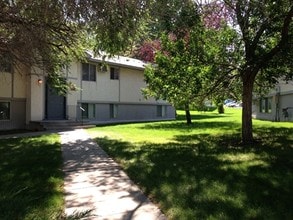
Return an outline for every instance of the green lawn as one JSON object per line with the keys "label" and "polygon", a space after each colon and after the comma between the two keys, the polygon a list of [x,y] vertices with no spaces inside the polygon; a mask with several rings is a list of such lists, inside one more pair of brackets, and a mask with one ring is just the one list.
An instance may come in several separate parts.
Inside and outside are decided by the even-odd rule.
{"label": "green lawn", "polygon": [[293,219],[293,173],[293,123],[277,123],[253,120],[255,135],[259,143],[253,146],[240,147],[241,113],[239,109],[226,109],[225,115],[220,115],[215,112],[207,113],[193,112],[193,125],[186,126],[182,112],[178,112],[178,120],[174,121],[103,126],[88,130],[102,148],[112,157],[121,164],[133,181],[137,183],[152,200],[159,205],[162,211],[171,219],[289,219]]}
{"label": "green lawn", "polygon": [[63,186],[63,174],[61,169],[62,161],[60,143],[58,135],[47,135],[45,136],[29,138],[7,139],[0,139],[0,220],[27,220],[31,219],[38,220],[60,219],[63,214],[64,209]]}

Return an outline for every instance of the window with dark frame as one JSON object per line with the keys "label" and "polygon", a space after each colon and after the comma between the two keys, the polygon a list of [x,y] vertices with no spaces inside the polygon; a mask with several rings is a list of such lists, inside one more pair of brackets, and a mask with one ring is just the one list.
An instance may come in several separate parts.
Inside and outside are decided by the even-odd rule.
{"label": "window with dark frame", "polygon": [[118,105],[116,104],[110,104],[110,118],[117,118],[118,112]]}
{"label": "window with dark frame", "polygon": [[10,58],[9,53],[4,53],[0,54],[0,72],[6,72],[11,73],[12,71],[12,65],[11,56]]}
{"label": "window with dark frame", "polygon": [[272,98],[261,98],[259,104],[259,109],[260,113],[271,113],[272,111]]}
{"label": "window with dark frame", "polygon": [[6,102],[0,101],[0,120],[10,120],[10,102]]}
{"label": "window with dark frame", "polygon": [[83,103],[81,104],[82,110],[82,118],[85,119],[91,119],[95,118],[95,104],[89,103]]}
{"label": "window with dark frame", "polygon": [[158,105],[157,108],[157,117],[165,117],[166,115],[166,110],[167,112],[166,106],[160,105]]}
{"label": "window with dark frame", "polygon": [[113,80],[119,80],[120,70],[119,68],[115,67],[111,67],[110,70],[110,79]]}
{"label": "window with dark frame", "polygon": [[85,81],[96,81],[96,65],[86,63],[82,63],[82,80]]}

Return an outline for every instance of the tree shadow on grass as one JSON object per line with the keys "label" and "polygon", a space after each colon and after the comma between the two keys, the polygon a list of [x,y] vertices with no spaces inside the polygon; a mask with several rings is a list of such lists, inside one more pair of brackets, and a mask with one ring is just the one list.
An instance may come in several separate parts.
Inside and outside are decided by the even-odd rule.
{"label": "tree shadow on grass", "polygon": [[53,139],[42,137],[37,138],[24,138],[0,140],[0,219],[56,219],[62,216],[63,211],[62,198],[58,208],[50,206],[53,200],[55,201],[56,197],[63,198],[62,185],[63,174],[60,168],[62,163],[60,147],[60,143],[50,141]]}
{"label": "tree shadow on grass", "polygon": [[[238,147],[239,134],[219,135],[215,136],[206,134],[196,135],[181,135],[176,137],[176,143],[159,144],[153,143],[133,144],[126,142],[101,138],[95,140],[104,148],[108,154],[121,163],[128,174],[149,196],[158,203],[165,214],[171,219],[205,219],[209,218],[220,219],[293,219],[293,212],[291,208],[293,193],[293,177],[292,170],[293,152],[289,137],[281,135],[292,130],[274,129],[273,131],[276,137],[270,145],[262,140],[255,146]],[[259,131],[258,135],[265,138],[268,133]]]}
{"label": "tree shadow on grass", "polygon": [[190,125],[188,125],[184,122],[179,122],[173,123],[175,122],[155,123],[146,124],[140,128],[143,129],[147,129],[166,130],[175,130],[188,131],[196,129],[203,129],[205,130],[210,129],[214,129],[218,128],[222,130],[232,131],[239,130],[240,128],[240,123],[234,122],[213,121],[199,121],[201,120],[194,122]]}
{"label": "tree shadow on grass", "polygon": [[[192,121],[207,119],[212,119],[224,117],[227,117],[231,114],[227,113],[223,114],[213,113],[208,113],[202,112],[204,113],[191,114],[191,117]],[[186,119],[186,118],[185,114],[180,114],[176,115],[176,120],[179,121],[185,121]]]}

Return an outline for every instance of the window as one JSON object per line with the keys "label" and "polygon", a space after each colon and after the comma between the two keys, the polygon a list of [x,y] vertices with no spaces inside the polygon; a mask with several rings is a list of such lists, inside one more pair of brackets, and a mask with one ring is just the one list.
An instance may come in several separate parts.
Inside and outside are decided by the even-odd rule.
{"label": "window", "polygon": [[81,105],[82,114],[82,118],[85,119],[91,119],[95,118],[95,104],[83,103]]}
{"label": "window", "polygon": [[110,70],[110,79],[115,80],[119,80],[119,72],[120,72],[119,68],[111,67]]}
{"label": "window", "polygon": [[118,112],[118,105],[114,104],[110,104],[110,118],[117,118]]}
{"label": "window", "polygon": [[157,105],[157,117],[165,117],[166,116],[166,112],[167,110],[166,106],[159,105],[158,107]]}
{"label": "window", "polygon": [[9,55],[9,53],[3,53],[5,54],[0,54],[0,72],[10,72],[11,74],[12,70],[12,64],[11,59]]}
{"label": "window", "polygon": [[84,63],[82,63],[82,80],[87,81],[96,81],[96,66],[92,64]]}
{"label": "window", "polygon": [[263,113],[271,113],[272,111],[272,98],[261,98],[260,101],[260,112]]}
{"label": "window", "polygon": [[0,120],[9,120],[10,118],[10,102],[0,102]]}

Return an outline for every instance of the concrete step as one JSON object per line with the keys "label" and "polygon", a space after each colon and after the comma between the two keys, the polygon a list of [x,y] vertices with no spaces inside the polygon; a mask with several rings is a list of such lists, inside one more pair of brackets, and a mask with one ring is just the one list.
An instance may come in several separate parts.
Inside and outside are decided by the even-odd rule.
{"label": "concrete step", "polygon": [[31,121],[28,127],[29,130],[37,131],[46,130],[69,130],[81,128],[89,128],[94,127],[97,125],[87,123],[74,121],[64,120],[45,120],[41,121]]}

